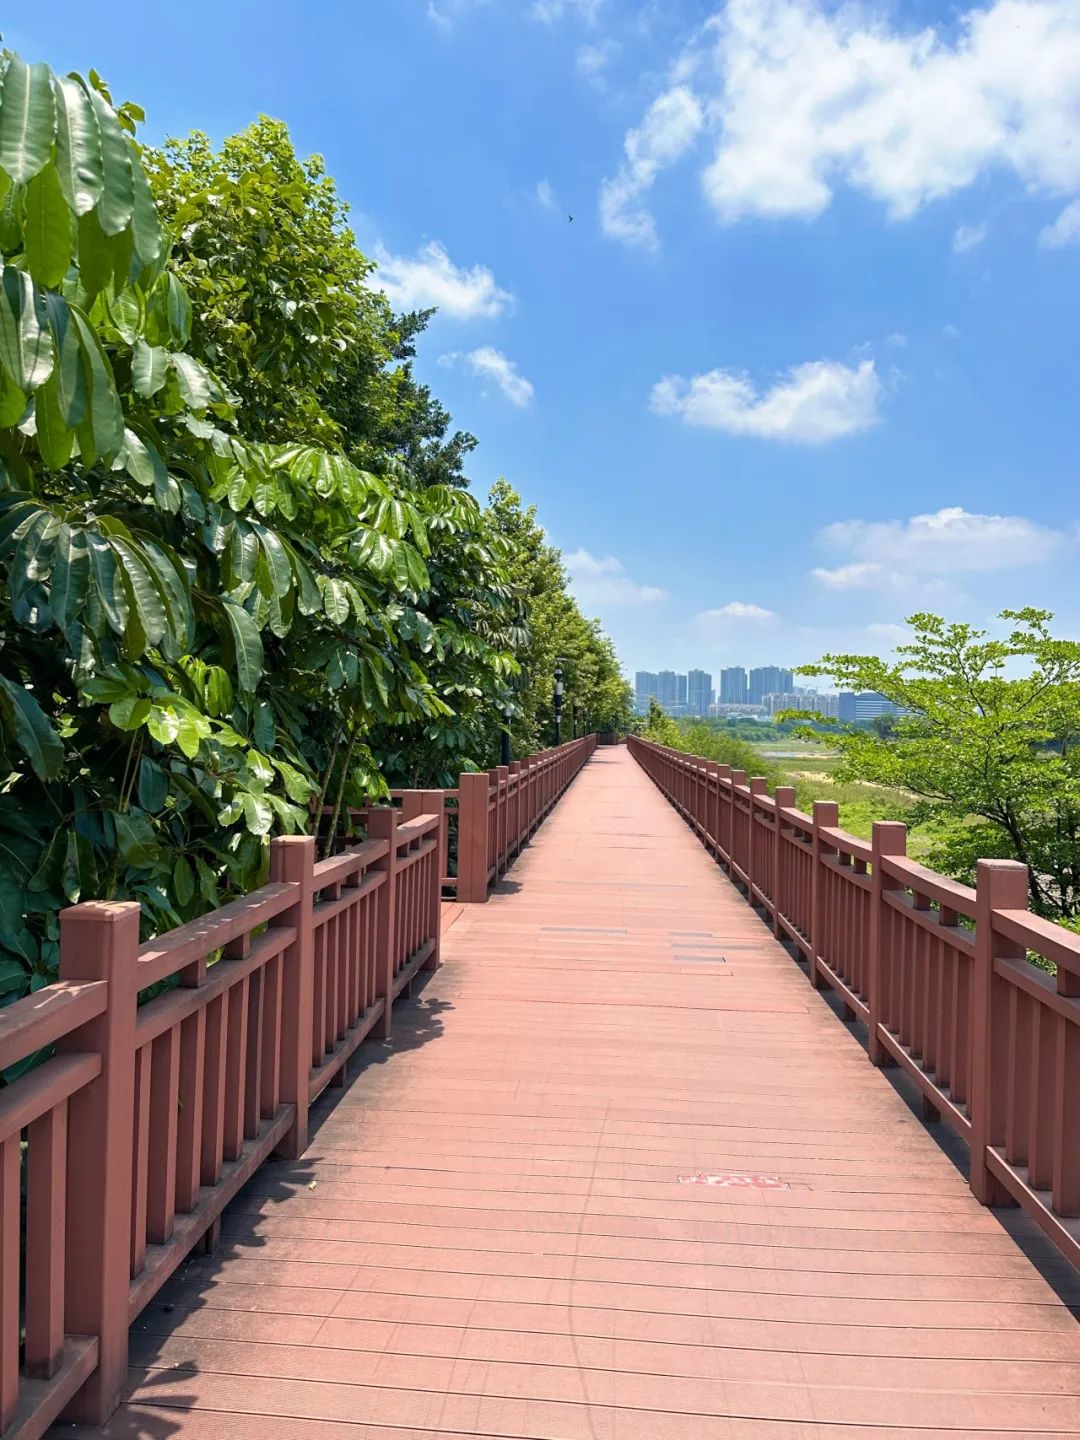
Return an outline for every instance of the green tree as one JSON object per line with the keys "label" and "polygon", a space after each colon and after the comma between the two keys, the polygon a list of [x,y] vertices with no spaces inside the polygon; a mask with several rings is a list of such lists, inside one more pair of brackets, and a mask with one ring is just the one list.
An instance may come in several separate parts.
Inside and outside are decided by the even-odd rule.
{"label": "green tree", "polygon": [[564,672],[566,736],[569,732],[570,707],[576,699],[587,731],[627,730],[631,714],[631,690],[621,672],[614,646],[597,621],[584,617],[570,590],[567,573],[558,549],[549,543],[532,507],[523,508],[520,498],[504,479],[492,486],[488,507],[496,529],[511,547],[513,571],[523,602],[527,631],[522,634],[518,653],[524,681],[513,697],[514,718],[511,728],[514,752],[523,755],[552,743],[554,671],[558,660]]}
{"label": "green tree", "polygon": [[889,660],[857,655],[828,655],[799,673],[832,676],[845,689],[878,691],[903,709],[888,731],[841,730],[835,738],[843,754],[838,780],[867,780],[904,789],[919,798],[913,819],[936,822],[938,837],[930,856],[933,864],[970,883],[978,856],[1018,859],[1029,866],[1032,904],[1042,915],[1068,919],[1080,915],[1080,754],[1074,740],[1080,733],[1080,643],[1056,639],[1050,633],[1051,612],[1033,609],[1001,612],[1012,629],[1004,639],[991,639],[987,632],[921,612],[908,619],[914,636]]}

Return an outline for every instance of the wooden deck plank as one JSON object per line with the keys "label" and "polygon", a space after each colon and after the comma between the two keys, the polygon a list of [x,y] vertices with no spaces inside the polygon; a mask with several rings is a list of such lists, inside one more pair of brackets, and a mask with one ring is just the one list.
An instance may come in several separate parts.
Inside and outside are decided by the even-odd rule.
{"label": "wooden deck plank", "polygon": [[[416,1002],[396,1013],[393,1045],[368,1045],[364,1069],[330,1104],[302,1160],[268,1165],[226,1214],[219,1253],[187,1264],[140,1319],[133,1335],[131,1397],[103,1433],[126,1440],[332,1440],[831,1440],[1080,1435],[1080,1331],[1073,1313],[1080,1285],[1047,1251],[1038,1269],[993,1214],[975,1203],[962,1176],[623,749],[602,749],[593,759],[486,906],[461,906],[443,940],[444,965]],[[697,1175],[762,1176],[783,1189],[694,1184]]]}

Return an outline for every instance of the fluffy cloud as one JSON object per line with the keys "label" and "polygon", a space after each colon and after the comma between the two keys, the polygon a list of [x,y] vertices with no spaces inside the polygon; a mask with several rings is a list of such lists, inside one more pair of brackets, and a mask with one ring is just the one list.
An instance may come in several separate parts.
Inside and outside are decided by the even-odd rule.
{"label": "fluffy cloud", "polygon": [[912,585],[925,586],[928,579],[963,573],[985,572],[1045,562],[1058,552],[1066,536],[1022,517],[970,513],[959,507],[948,507],[934,513],[883,522],[846,521],[827,526],[818,537],[821,543],[849,557],[838,568],[816,568],[810,573],[825,587],[832,590],[905,588]]}
{"label": "fluffy cloud", "polygon": [[952,248],[955,254],[964,254],[974,249],[983,243],[988,235],[986,224],[982,224],[974,226],[960,225],[953,234]]}
{"label": "fluffy cloud", "polygon": [[660,415],[678,415],[688,424],[720,429],[729,433],[803,444],[819,444],[867,429],[877,422],[881,387],[872,359],[851,367],[838,362],[812,361],[795,367],[769,390],[760,395],[744,374],[716,370],[687,379],[676,376],[665,377],[653,387],[650,407]]}
{"label": "fluffy cloud", "polygon": [[[1080,9],[1075,0],[998,0],[960,15],[950,32],[893,25],[878,11],[860,5],[826,6],[823,0],[730,0],[703,28],[676,66],[684,109],[702,115],[713,141],[712,156],[701,176],[706,197],[723,223],[749,216],[814,218],[828,207],[838,185],[847,185],[881,202],[895,219],[909,216],[936,198],[956,193],[992,169],[1009,169],[1031,191],[1069,194],[1080,190],[1080,149],[1075,142],[1075,117],[1080,101]],[[656,232],[641,199],[659,168],[680,158],[686,144],[658,156],[645,183],[628,186],[634,224],[609,232],[631,241]]]}
{"label": "fluffy cloud", "polygon": [[423,246],[415,257],[395,256],[382,246],[375,246],[375,257],[379,266],[374,282],[382,288],[393,305],[405,311],[435,306],[444,314],[462,319],[491,318],[502,314],[513,302],[513,296],[498,286],[491,271],[480,264],[468,269],[456,267],[440,242],[432,241]]}
{"label": "fluffy cloud", "polygon": [[586,549],[581,548],[563,557],[573,590],[580,603],[587,608],[600,608],[652,604],[665,598],[666,592],[659,587],[639,584],[627,576],[620,561],[611,556],[597,557]]}
{"label": "fluffy cloud", "polygon": [[1080,244],[1080,200],[1075,200],[1065,207],[1053,223],[1047,226],[1040,232],[1039,243],[1045,248],[1055,249]]}
{"label": "fluffy cloud", "polygon": [[591,25],[595,23],[605,0],[534,0],[530,11],[535,18],[550,24],[555,23],[566,17],[578,18]]}
{"label": "fluffy cloud", "polygon": [[624,159],[616,175],[603,181],[600,194],[600,217],[603,231],[610,236],[651,249],[657,249],[658,238],[654,219],[641,202],[660,170],[674,163],[696,139],[704,122],[703,110],[695,96],[683,85],[669,90],[652,103],[639,127],[628,132],[624,142]]}
{"label": "fluffy cloud", "polygon": [[495,383],[507,399],[514,405],[520,408],[528,406],[534,395],[534,385],[518,372],[516,364],[501,352],[491,346],[484,346],[467,353],[453,352],[439,357],[438,363],[449,366],[462,363],[474,374]]}
{"label": "fluffy cloud", "polygon": [[775,621],[776,613],[752,603],[737,601],[732,601],[722,606],[701,612],[695,618],[697,623],[706,627],[718,624],[727,624],[733,622],[747,622],[758,624]]}
{"label": "fluffy cloud", "polygon": [[558,201],[550,181],[545,178],[538,182],[536,189],[536,198],[542,207],[549,210],[555,210],[558,206]]}
{"label": "fluffy cloud", "polygon": [[619,46],[615,41],[608,39],[600,42],[582,45],[577,52],[574,62],[579,73],[592,81],[602,84],[604,71],[612,64],[619,52]]}

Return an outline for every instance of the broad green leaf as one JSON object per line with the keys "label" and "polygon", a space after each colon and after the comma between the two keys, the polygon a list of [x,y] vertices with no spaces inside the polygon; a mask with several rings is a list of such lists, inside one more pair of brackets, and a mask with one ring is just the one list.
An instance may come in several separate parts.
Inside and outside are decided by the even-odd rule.
{"label": "broad green leaf", "polygon": [[139,484],[148,489],[154,488],[156,477],[166,475],[164,462],[155,447],[146,443],[128,427],[124,429],[124,445],[121,454],[124,469]]}
{"label": "broad green leaf", "polygon": [[179,856],[175,861],[172,874],[173,888],[178,903],[183,907],[189,905],[194,896],[195,890],[195,877],[190,862],[183,856]]}
{"label": "broad green leaf", "polygon": [[343,625],[348,618],[350,611],[349,599],[344,584],[337,578],[327,578],[323,585],[324,610],[328,618],[337,625]]}
{"label": "broad green leaf", "polygon": [[144,811],[153,814],[158,812],[164,808],[168,794],[168,779],[163,769],[147,755],[143,755],[140,764],[138,784],[139,805]]}
{"label": "broad green leaf", "polygon": [[154,705],[147,721],[147,728],[154,739],[163,744],[170,744],[175,741],[179,732],[180,724],[179,718],[175,710],[170,707]]}
{"label": "broad green leaf", "polygon": [[20,423],[27,407],[27,397],[11,379],[5,371],[0,368],[0,428],[14,428]]}
{"label": "broad green leaf", "polygon": [[190,338],[192,318],[192,309],[191,302],[182,283],[173,273],[169,272],[164,278],[166,289],[166,309],[169,332],[175,346],[185,346]]}
{"label": "broad green leaf", "polygon": [[120,564],[120,571],[127,589],[129,605],[138,618],[146,642],[152,646],[158,644],[169,628],[168,614],[154,579],[142,556],[133,544],[120,537],[113,537],[110,542]]}
{"label": "broad green leaf", "polygon": [[[110,365],[99,337],[87,318],[77,307],[71,306],[70,312],[77,331],[85,363],[88,392],[88,406],[83,426],[91,442],[95,457],[111,457],[118,452],[123,441],[123,414]],[[83,430],[80,430],[80,448],[83,449]]]}
{"label": "broad green leaf", "polygon": [[243,812],[249,834],[266,835],[271,830],[273,822],[273,810],[265,797],[248,792],[244,792],[241,797]]}
{"label": "broad green leaf", "polygon": [[223,609],[230,628],[236,663],[236,673],[240,691],[244,693],[253,693],[256,689],[264,667],[264,659],[261,635],[251,616],[240,606],[226,599],[223,603]]}
{"label": "broad green leaf", "polygon": [[47,380],[52,371],[54,362],[52,342],[47,326],[47,315],[42,297],[28,274],[8,264],[0,278],[0,360],[17,386],[29,395]]}
{"label": "broad green leaf", "polygon": [[126,287],[107,303],[108,314],[113,324],[126,344],[133,346],[140,335],[144,326],[145,316],[145,307],[140,293],[136,287]]}
{"label": "broad green leaf", "polygon": [[0,249],[5,254],[13,254],[21,249],[23,241],[23,222],[25,195],[25,186],[11,185],[8,180],[8,188],[0,201]]}
{"label": "broad green leaf", "polygon": [[63,761],[63,744],[37,700],[26,688],[0,673],[0,712],[13,730],[16,741],[28,760],[36,776],[43,782],[54,778],[59,774]]}
{"label": "broad green leaf", "polygon": [[203,411],[215,397],[210,378],[202,365],[184,352],[172,354],[170,360],[176,375],[182,397],[191,408]]}
{"label": "broad green leaf", "polygon": [[[5,957],[0,959],[0,994],[9,994],[14,992],[20,995],[25,993],[29,977],[26,965],[20,960]],[[21,947],[15,944],[15,932],[11,931],[11,948],[23,953]],[[24,936],[29,937],[29,933],[21,924],[18,931]],[[7,939],[3,942],[7,947]]]}
{"label": "broad green leaf", "polygon": [[261,701],[255,708],[253,719],[253,735],[257,746],[264,751],[270,751],[274,745],[276,727],[274,717],[273,710],[268,701]]}
{"label": "broad green leaf", "polygon": [[47,469],[58,470],[68,463],[73,452],[75,439],[75,430],[65,422],[58,399],[58,378],[56,371],[37,392],[35,398],[36,437],[41,459]]}
{"label": "broad green leaf", "polygon": [[154,200],[136,147],[129,142],[133,188],[132,228],[135,253],[140,270],[153,265],[161,256],[163,248],[163,238]]}
{"label": "broad green leaf", "polygon": [[67,833],[64,859],[61,870],[61,884],[66,899],[72,904],[77,904],[82,899],[95,899],[98,879],[93,847],[85,836],[72,828]]}
{"label": "broad green leaf", "polygon": [[3,80],[2,94],[0,98],[0,166],[15,184],[25,184],[43,169],[50,159],[55,129],[55,115],[51,71],[44,62],[29,65],[17,55],[11,55]]}
{"label": "broad green leaf", "polygon": [[272,582],[273,594],[280,598],[288,594],[292,588],[293,578],[288,556],[281,541],[275,532],[263,526],[254,527],[265,555]]}
{"label": "broad green leaf", "polygon": [[95,591],[110,626],[117,635],[123,636],[126,630],[129,616],[129,610],[126,592],[120,577],[116,557],[109,544],[99,536],[90,536],[89,540],[90,556]]}
{"label": "broad green leaf", "polygon": [[113,703],[109,708],[109,717],[114,726],[122,730],[129,731],[139,729],[149,717],[152,703],[147,697],[129,696]]}
{"label": "broad green leaf", "polygon": [[30,274],[39,285],[48,288],[56,288],[65,276],[71,263],[73,234],[72,216],[62,191],[58,174],[54,165],[47,165],[27,185],[24,230],[25,257]]}
{"label": "broad green leaf", "polygon": [[159,850],[151,823],[148,817],[136,809],[123,813],[113,812],[112,818],[116,828],[117,843],[124,859],[128,864],[138,867],[152,864],[156,858]]}
{"label": "broad green leaf", "polygon": [[114,236],[125,230],[131,221],[134,207],[134,188],[132,176],[132,155],[131,148],[113,109],[96,88],[84,85],[98,124],[102,149],[104,185],[101,198],[96,208],[103,233],[107,236]]}
{"label": "broad green leaf", "polygon": [[49,328],[53,343],[55,358],[54,378],[57,386],[57,401],[61,415],[69,426],[78,426],[84,418],[87,400],[86,376],[78,333],[73,323],[68,305],[61,295],[50,293],[45,296],[45,305]]}
{"label": "broad green leaf", "polygon": [[163,347],[150,345],[141,337],[135,342],[132,360],[132,383],[136,393],[144,398],[150,398],[164,385],[168,371],[169,353]]}
{"label": "broad green leaf", "polygon": [[84,216],[96,206],[104,190],[104,170],[99,126],[91,103],[85,91],[75,80],[58,76],[55,80],[56,122],[56,165],[63,195],[71,211],[78,217]]}
{"label": "broad green leaf", "polygon": [[101,227],[99,212],[96,208],[81,216],[77,224],[78,258],[81,285],[89,297],[93,298],[106,288],[112,279],[116,258],[116,248],[114,240],[105,234]]}
{"label": "broad green leaf", "polygon": [[57,534],[54,545],[53,567],[50,590],[50,605],[54,621],[64,631],[79,612],[86,598],[90,568],[89,553],[84,533],[63,524]]}
{"label": "broad green leaf", "polygon": [[186,710],[180,713],[177,741],[182,751],[188,759],[194,759],[198,753],[200,743],[206,732],[199,722],[201,718]]}

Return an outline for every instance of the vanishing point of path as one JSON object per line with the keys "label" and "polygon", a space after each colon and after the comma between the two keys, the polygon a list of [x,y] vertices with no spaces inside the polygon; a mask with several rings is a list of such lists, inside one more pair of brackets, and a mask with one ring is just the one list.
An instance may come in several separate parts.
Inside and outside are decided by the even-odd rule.
{"label": "vanishing point of path", "polygon": [[[306,1158],[265,1167],[226,1214],[219,1252],[190,1263],[142,1314],[133,1343],[132,1396],[104,1433],[127,1440],[429,1440],[471,1437],[589,1440],[888,1440],[902,1436],[1080,1436],[1080,1333],[1063,1264],[1045,1261],[1054,1289],[967,1184],[903,1099],[726,880],[623,749],[598,752],[487,906],[467,907],[445,937],[443,969],[396,1021],[393,1048],[374,1047],[350,1089],[331,1092]],[[731,1176],[726,1186],[699,1183],[698,1176]]]}

